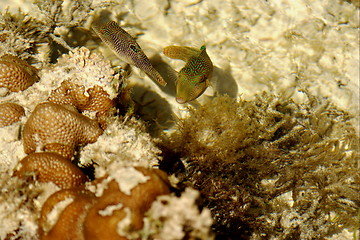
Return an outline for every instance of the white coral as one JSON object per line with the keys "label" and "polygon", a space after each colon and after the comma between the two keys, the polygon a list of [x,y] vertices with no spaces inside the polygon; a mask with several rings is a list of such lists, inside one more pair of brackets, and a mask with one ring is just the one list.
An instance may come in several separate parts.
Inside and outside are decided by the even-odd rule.
{"label": "white coral", "polygon": [[160,149],[156,147],[152,139],[149,134],[145,132],[141,123],[134,119],[129,119],[127,124],[122,123],[118,118],[115,121],[111,123],[95,143],[89,144],[82,149],[81,153],[80,164],[87,165],[92,161],[96,162],[95,169],[95,173],[96,177],[101,177],[107,172],[112,172],[111,169],[132,166],[152,167],[157,164],[159,159]]}

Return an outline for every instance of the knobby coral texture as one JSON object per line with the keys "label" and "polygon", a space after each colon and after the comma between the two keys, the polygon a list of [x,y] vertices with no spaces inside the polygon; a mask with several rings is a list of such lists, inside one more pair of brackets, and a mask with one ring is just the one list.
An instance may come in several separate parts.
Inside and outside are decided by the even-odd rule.
{"label": "knobby coral texture", "polygon": [[[342,0],[315,1],[249,0],[180,1],[176,0],[55,1],[0,1],[0,240],[30,239],[253,239],[355,239],[359,231],[360,178],[359,167],[359,117],[358,100],[359,50],[359,2]],[[102,28],[103,33],[117,41],[130,38],[130,48],[145,57],[150,77],[129,66],[108,49],[92,29],[99,23],[107,22],[116,27],[114,31]],[[169,58],[186,60],[185,64]],[[123,49],[116,48],[121,58]],[[156,79],[165,86],[158,86]]]}

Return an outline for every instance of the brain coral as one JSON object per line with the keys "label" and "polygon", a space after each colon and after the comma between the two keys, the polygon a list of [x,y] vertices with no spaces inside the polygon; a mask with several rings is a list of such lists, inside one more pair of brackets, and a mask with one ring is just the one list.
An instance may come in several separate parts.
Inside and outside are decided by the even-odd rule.
{"label": "brain coral", "polygon": [[79,113],[72,107],[68,105],[61,105],[49,102],[38,104],[25,124],[23,131],[23,141],[25,153],[29,154],[39,149],[48,152],[55,152],[69,159],[72,157],[77,145],[95,142],[102,131],[97,122]]}

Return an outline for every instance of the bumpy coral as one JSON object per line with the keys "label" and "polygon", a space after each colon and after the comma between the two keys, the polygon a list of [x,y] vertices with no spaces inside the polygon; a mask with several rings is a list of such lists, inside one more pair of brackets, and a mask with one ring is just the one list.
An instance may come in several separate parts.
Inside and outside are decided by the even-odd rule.
{"label": "bumpy coral", "polygon": [[7,102],[5,103],[0,104],[0,128],[6,126],[7,126],[19,121],[20,119],[24,114],[24,109],[23,107],[19,105],[14,103]]}
{"label": "bumpy coral", "polygon": [[102,131],[97,122],[86,117],[77,112],[74,108],[68,105],[62,105],[46,102],[38,105],[31,114],[23,129],[23,141],[25,153],[29,154],[37,150],[37,149],[48,152],[55,152],[69,159],[73,156],[75,149],[78,145],[95,142]]}
{"label": "bumpy coral", "polygon": [[0,59],[0,87],[4,87],[8,89],[13,92],[22,91],[26,89],[38,80],[37,71],[34,67],[31,66],[26,62],[17,57],[9,55],[3,55]]}
{"label": "bumpy coral", "polygon": [[82,112],[86,110],[90,111],[101,112],[107,112],[110,108],[114,106],[113,101],[109,98],[109,94],[105,91],[100,86],[96,85],[93,87],[88,89],[87,92],[88,96],[85,95],[85,88],[84,86],[72,83],[69,79],[66,81],[62,82],[61,86],[57,89],[53,90],[49,98],[49,101],[59,104],[67,104],[72,105]]}
{"label": "bumpy coral", "polygon": [[88,179],[86,175],[75,165],[65,158],[55,153],[32,153],[20,161],[20,167],[14,174],[14,176],[22,177],[26,177],[34,173],[36,179],[40,182],[52,182],[61,188],[70,188],[78,186],[84,184]]}

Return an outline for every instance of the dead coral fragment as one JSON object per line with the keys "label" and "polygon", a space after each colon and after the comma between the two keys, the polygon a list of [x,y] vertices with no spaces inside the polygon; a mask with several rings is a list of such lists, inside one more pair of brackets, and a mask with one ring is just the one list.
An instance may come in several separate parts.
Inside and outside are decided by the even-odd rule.
{"label": "dead coral fragment", "polygon": [[18,104],[12,103],[6,102],[8,103],[4,103],[0,104],[0,127],[2,127],[7,126],[19,121],[20,119],[24,114],[24,108]]}
{"label": "dead coral fragment", "polygon": [[[219,237],[234,239],[264,236],[283,239],[321,239],[346,227],[354,229],[359,208],[360,174],[358,169],[359,139],[354,128],[350,123],[350,116],[327,102],[322,102],[307,94],[308,100],[300,104],[288,99],[283,99],[275,95],[265,93],[252,101],[236,100],[226,97],[219,97],[197,109],[190,109],[190,116],[180,121],[179,130],[164,141],[169,154],[164,156],[164,164],[174,161],[174,156],[181,160],[185,168],[168,168],[169,172],[175,171],[181,183],[199,190],[204,198],[204,205],[210,209],[215,222],[213,227]],[[283,200],[284,196],[290,196],[290,199]],[[337,215],[335,219],[329,213]]]}
{"label": "dead coral fragment", "polygon": [[132,172],[133,170],[137,171],[136,175],[139,174],[143,175],[147,180],[132,187],[128,192],[124,186],[128,186],[132,180],[125,175],[119,175],[117,180],[112,179],[108,180],[106,177],[98,180],[93,183],[96,187],[96,192],[102,192],[96,203],[92,206],[87,215],[84,222],[84,233],[85,239],[93,240],[98,239],[128,239],[127,235],[136,234],[135,230],[140,230],[143,226],[143,218],[145,213],[150,207],[158,195],[170,194],[169,184],[167,180],[167,175],[162,171],[155,169],[148,169],[140,167],[134,169],[126,168],[124,170]]}
{"label": "dead coral fragment", "polygon": [[38,47],[43,43],[48,42],[44,33],[48,29],[43,27],[45,26],[37,19],[39,18],[31,17],[24,13],[19,9],[17,13],[10,12],[6,10],[4,12],[0,12],[0,55],[9,54],[16,56],[18,56],[22,59],[31,61],[35,60],[36,56],[40,52]]}
{"label": "dead coral fragment", "polygon": [[75,165],[65,158],[55,153],[33,153],[23,158],[20,162],[21,167],[13,175],[20,177],[25,177],[31,174],[35,173],[36,179],[40,182],[52,182],[61,188],[70,188],[78,186],[84,184],[88,179],[86,175]]}
{"label": "dead coral fragment", "polygon": [[75,151],[75,147],[81,144],[93,143],[97,140],[98,136],[102,134],[102,131],[97,122],[82,115],[70,106],[66,105],[61,105],[48,102],[37,105],[24,126],[23,133],[23,141],[25,153],[29,154],[39,149],[46,152],[53,152],[58,153],[68,159],[72,157]]}
{"label": "dead coral fragment", "polygon": [[22,91],[26,89],[38,80],[37,71],[34,67],[31,66],[26,62],[17,57],[9,55],[5,55],[0,58],[0,87],[4,87],[8,89],[13,92]]}

